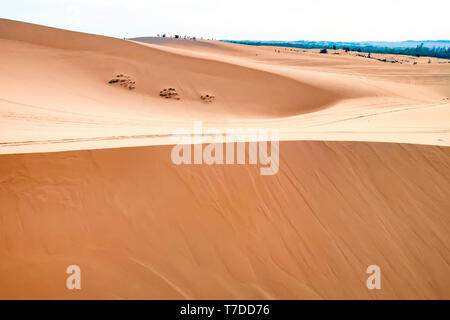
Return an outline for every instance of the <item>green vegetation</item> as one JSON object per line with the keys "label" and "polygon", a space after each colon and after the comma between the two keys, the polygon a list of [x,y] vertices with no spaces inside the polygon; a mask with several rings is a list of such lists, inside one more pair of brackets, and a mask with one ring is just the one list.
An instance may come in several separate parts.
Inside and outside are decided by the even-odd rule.
{"label": "green vegetation", "polygon": [[[224,40],[224,42],[235,43],[259,46],[272,46],[308,49],[342,49],[346,52],[351,51],[370,53],[395,54],[414,56],[420,57],[421,56],[442,58],[446,59],[450,59],[450,41],[425,41],[418,44],[418,42],[408,41],[391,44],[387,42],[378,43],[374,42],[356,43],[349,43],[314,41],[256,41],[244,40],[240,41]],[[436,46],[436,44],[441,45],[443,46]],[[412,45],[416,43],[416,47]]]}

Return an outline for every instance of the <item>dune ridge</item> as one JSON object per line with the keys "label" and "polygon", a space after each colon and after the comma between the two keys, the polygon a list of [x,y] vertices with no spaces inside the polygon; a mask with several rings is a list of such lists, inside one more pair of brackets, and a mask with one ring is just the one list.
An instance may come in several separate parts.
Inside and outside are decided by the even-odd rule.
{"label": "dune ridge", "polygon": [[[9,63],[0,65],[0,106],[2,143],[0,153],[43,152],[141,145],[171,144],[169,137],[175,128],[192,126],[192,120],[202,120],[206,126],[222,129],[231,126],[255,126],[267,128],[279,127],[281,140],[346,140],[415,143],[435,145],[450,145],[448,86],[448,65],[405,66],[386,64],[352,56],[326,56],[307,52],[275,54],[271,48],[260,48],[209,41],[161,40],[156,45],[154,37],[144,43],[73,32],[9,20],[0,19],[0,36],[2,58]],[[135,83],[134,90],[122,90],[107,83],[120,73],[132,78]],[[161,99],[160,92],[169,88],[175,88],[181,100]],[[206,104],[200,97],[207,94],[215,96],[214,102]],[[398,113],[393,122],[386,114]],[[374,74],[375,63],[382,72]],[[405,77],[414,83],[403,83]],[[380,80],[380,75],[393,75]]]}
{"label": "dune ridge", "polygon": [[[178,89],[185,105],[196,102],[201,112],[208,114],[200,104],[201,91],[211,89],[221,99],[212,114],[229,114],[261,116],[284,116],[302,113],[317,109],[338,99],[337,95],[322,89],[272,73],[222,62],[178,55],[140,45],[130,41],[79,33],[3,20],[0,20],[0,37],[9,41],[4,42],[4,54],[11,53],[7,57],[11,61],[10,68],[16,69],[14,62],[22,63],[16,52],[32,51],[34,64],[44,63],[55,50],[65,50],[57,53],[63,56],[63,64],[53,63],[58,69],[53,76],[75,72],[65,61],[75,60],[76,72],[87,73],[81,80],[96,78],[96,84],[91,80],[88,87],[80,83],[72,83],[71,90],[88,91],[96,94],[96,104],[114,107],[114,98],[121,98],[122,108],[129,108],[137,104],[148,104],[149,109],[154,109],[166,117],[168,107],[175,109],[177,117],[190,115],[180,104],[165,106],[160,99],[149,99],[159,97],[158,93],[170,83]],[[135,76],[137,84],[135,92],[140,94],[126,95],[126,105],[123,98],[115,96],[116,91],[108,90],[108,97],[101,96],[98,91],[105,91],[104,83],[119,72]],[[80,101],[76,109],[90,107],[92,103]],[[42,82],[38,79],[34,79],[33,74],[27,74],[28,82]],[[63,102],[52,97],[52,105]],[[193,108],[189,111],[194,114],[197,110]],[[45,67],[39,73],[45,74]],[[254,83],[258,83],[256,91]],[[67,91],[59,88],[63,92]]]}

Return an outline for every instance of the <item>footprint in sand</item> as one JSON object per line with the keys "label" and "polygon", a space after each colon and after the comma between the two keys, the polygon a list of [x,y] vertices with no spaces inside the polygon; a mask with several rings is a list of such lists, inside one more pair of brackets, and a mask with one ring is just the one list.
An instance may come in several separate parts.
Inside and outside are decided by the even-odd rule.
{"label": "footprint in sand", "polygon": [[112,84],[117,84],[122,87],[127,88],[130,90],[136,89],[135,88],[135,81],[129,76],[121,74],[117,74],[115,78],[112,79],[107,83]]}
{"label": "footprint in sand", "polygon": [[203,102],[208,103],[214,102],[212,101],[216,98],[212,95],[207,94],[205,95],[201,95],[201,97],[199,98],[201,98]]}
{"label": "footprint in sand", "polygon": [[180,98],[178,94],[174,88],[167,88],[169,89],[164,89],[160,91],[160,96],[165,98],[167,99],[171,99],[180,100]]}

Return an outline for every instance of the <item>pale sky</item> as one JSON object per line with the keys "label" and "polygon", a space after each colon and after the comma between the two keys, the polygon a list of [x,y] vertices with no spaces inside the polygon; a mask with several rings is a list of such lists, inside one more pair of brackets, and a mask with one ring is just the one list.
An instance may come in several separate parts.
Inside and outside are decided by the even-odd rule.
{"label": "pale sky", "polygon": [[271,1],[267,0],[100,0],[3,0],[0,6],[0,17],[67,29],[117,37],[125,37],[150,36],[162,33],[169,35],[176,34],[218,39],[281,40],[377,41],[422,40],[450,40],[450,0],[320,0],[304,1],[282,0]]}

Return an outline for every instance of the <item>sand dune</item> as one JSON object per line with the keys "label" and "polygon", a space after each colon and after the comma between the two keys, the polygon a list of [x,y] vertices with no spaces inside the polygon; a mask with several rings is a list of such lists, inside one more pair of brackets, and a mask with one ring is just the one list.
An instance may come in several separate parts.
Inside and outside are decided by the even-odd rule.
{"label": "sand dune", "polygon": [[[162,144],[171,143],[167,137],[175,128],[192,126],[192,120],[202,120],[205,125],[220,128],[237,125],[280,128],[281,140],[344,140],[398,142],[444,145],[450,145],[448,76],[450,65],[396,65],[350,56],[323,55],[309,52],[292,53],[288,52],[274,53],[272,48],[259,48],[209,41],[180,40],[179,44],[173,45],[177,40],[165,40],[156,44],[139,44],[135,42],[67,31],[8,20],[0,19],[1,58],[9,63],[0,65],[0,90],[1,136],[0,153],[19,153]],[[133,91],[107,84],[119,74],[124,74],[136,83]],[[181,100],[162,99],[159,91],[175,87]],[[200,96],[208,94],[215,96],[214,103],[204,103]],[[392,113],[397,115],[394,121],[384,115]]]}
{"label": "sand dune", "polygon": [[[392,144],[345,142],[285,142],[280,145],[280,172],[274,176],[260,176],[256,166],[212,166],[204,165],[176,166],[170,160],[170,147],[166,146],[0,156],[1,184],[1,203],[0,298],[11,298],[319,298],[449,298],[450,224],[450,150],[446,148]],[[78,264],[84,271],[86,286],[78,294],[66,290],[64,268],[70,264]],[[365,286],[367,265],[378,264],[383,270],[382,290],[369,291]]]}
{"label": "sand dune", "polygon": [[[125,108],[132,116],[134,111],[160,118],[190,116],[217,116],[232,115],[262,117],[266,116],[277,117],[299,114],[318,109],[337,100],[339,96],[335,93],[310,85],[306,82],[296,81],[276,74],[216,61],[189,57],[170,53],[121,40],[54,29],[26,24],[20,24],[20,28],[15,28],[16,22],[1,20],[0,37],[8,40],[2,40],[2,55],[11,62],[2,68],[5,73],[14,73],[18,68],[25,77],[27,83],[5,80],[5,99],[33,105],[32,101],[24,99],[21,93],[24,86],[42,96],[56,109],[60,105],[82,112],[93,108],[104,111],[123,112]],[[126,74],[136,80],[136,89],[132,93],[113,90],[104,84],[117,74]],[[159,98],[159,91],[172,86],[177,89],[184,103],[168,104]],[[205,92],[211,92],[218,97],[214,111],[201,104],[200,96]]]}
{"label": "sand dune", "polygon": [[[450,148],[450,66],[435,58],[431,64],[389,64],[345,53],[323,55],[314,50],[291,51],[284,48],[244,46],[213,41],[148,38],[122,40],[0,19],[0,60],[0,99],[0,298],[63,299],[89,298],[136,299],[186,298],[199,299],[234,298],[242,299],[417,298],[450,299]],[[256,165],[174,165],[171,160],[170,136],[174,129],[191,128],[194,120],[202,120],[205,128],[256,128],[279,129],[281,141],[279,173],[274,176],[261,176]],[[77,263],[82,269],[83,289],[70,291],[65,288],[66,266]],[[382,268],[382,290],[366,289],[366,267],[375,263]]]}

